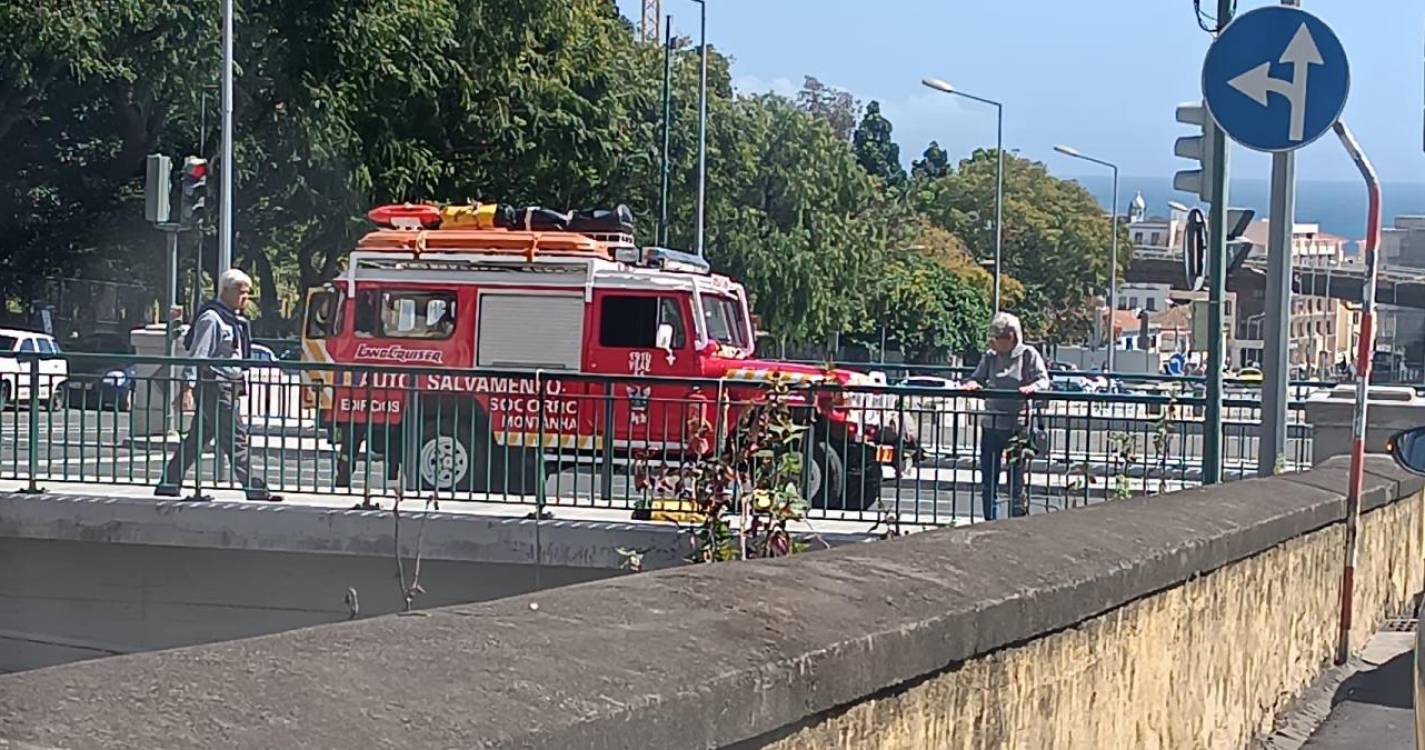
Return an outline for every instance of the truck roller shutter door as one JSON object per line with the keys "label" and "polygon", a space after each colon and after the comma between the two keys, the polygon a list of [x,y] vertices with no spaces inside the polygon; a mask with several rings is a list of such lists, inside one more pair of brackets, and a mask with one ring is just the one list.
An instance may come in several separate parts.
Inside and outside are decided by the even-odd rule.
{"label": "truck roller shutter door", "polygon": [[480,297],[480,308],[478,312],[477,366],[528,369],[540,368],[577,371],[581,367],[585,304],[582,294],[571,295],[484,293]]}

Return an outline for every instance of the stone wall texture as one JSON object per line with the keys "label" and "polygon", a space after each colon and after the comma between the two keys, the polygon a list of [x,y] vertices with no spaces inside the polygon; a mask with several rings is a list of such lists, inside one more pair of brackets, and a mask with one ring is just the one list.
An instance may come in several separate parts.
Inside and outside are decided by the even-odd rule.
{"label": "stone wall texture", "polygon": [[[1051,635],[970,660],[914,685],[837,712],[765,746],[779,750],[891,750],[1013,748],[1133,748],[1143,750],[1240,748],[1267,731],[1288,701],[1318,675],[1336,651],[1345,525],[1335,524]],[[1403,613],[1422,586],[1425,503],[1419,493],[1362,516],[1352,643],[1362,644],[1386,617]]]}

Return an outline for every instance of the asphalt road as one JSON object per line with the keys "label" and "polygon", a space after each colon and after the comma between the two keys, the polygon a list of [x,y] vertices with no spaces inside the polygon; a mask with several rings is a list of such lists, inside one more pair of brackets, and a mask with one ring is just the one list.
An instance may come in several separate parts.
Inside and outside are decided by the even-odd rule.
{"label": "asphalt road", "polygon": [[[1194,483],[1200,466],[1201,426],[1187,422],[1169,423],[1166,471],[1144,478],[1141,468],[1158,464],[1155,424],[1125,416],[1103,424],[1060,413],[1043,420],[1052,444],[1047,459],[1036,462],[1028,476],[1032,511],[1041,512],[1094,502],[1123,493],[1170,491]],[[34,460],[40,479],[147,485],[156,484],[171,446],[132,435],[130,414],[112,411],[63,409],[36,414],[41,442]],[[941,419],[922,432],[928,457],[900,477],[885,479],[880,502],[909,523],[954,523],[980,516],[977,434],[970,419]],[[364,495],[368,463],[356,463],[352,488],[335,488],[334,448],[324,440],[314,437],[254,436],[252,455],[254,470],[280,491]],[[570,458],[557,462],[545,488],[550,504],[626,508],[641,494],[624,466],[617,466],[606,497],[596,466],[576,463]],[[0,479],[29,476],[29,411],[0,411]],[[1227,465],[1255,465],[1256,438],[1245,426],[1230,426],[1223,432]],[[395,483],[384,480],[384,462],[373,460],[369,472],[373,494],[394,495]],[[1135,463],[1120,474],[1112,458],[1127,440],[1131,445]],[[211,452],[202,459],[204,484],[213,483],[215,460]],[[1308,448],[1297,438],[1288,449],[1295,456]],[[1083,477],[1085,465],[1093,468],[1093,476]]]}

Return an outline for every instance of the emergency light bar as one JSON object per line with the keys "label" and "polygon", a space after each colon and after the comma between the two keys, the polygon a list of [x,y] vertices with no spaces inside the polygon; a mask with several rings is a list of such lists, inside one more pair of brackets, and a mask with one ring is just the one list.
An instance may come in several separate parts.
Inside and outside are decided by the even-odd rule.
{"label": "emergency light bar", "polygon": [[691,253],[658,247],[639,248],[629,245],[613,247],[613,257],[617,261],[631,265],[675,272],[694,273],[706,275],[711,273],[710,265],[703,259]]}
{"label": "emergency light bar", "polygon": [[706,260],[694,254],[681,251],[658,247],[649,247],[644,250],[644,264],[663,270],[680,272],[695,273],[706,275],[711,273],[711,269]]}

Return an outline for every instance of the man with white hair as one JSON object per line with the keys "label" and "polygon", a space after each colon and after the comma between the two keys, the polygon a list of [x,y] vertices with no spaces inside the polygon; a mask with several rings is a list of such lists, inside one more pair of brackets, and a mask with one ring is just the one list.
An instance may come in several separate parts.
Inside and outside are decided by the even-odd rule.
{"label": "man with white hair", "polygon": [[233,472],[250,500],[280,501],[280,496],[269,493],[262,477],[251,477],[246,428],[238,412],[238,404],[245,388],[244,371],[238,361],[251,358],[250,326],[242,312],[248,302],[253,284],[251,277],[234,267],[224,272],[218,280],[218,296],[202,306],[184,340],[184,345],[190,357],[201,360],[232,360],[233,364],[204,363],[186,366],[174,400],[175,412],[195,409],[195,392],[197,409],[186,435],[169,460],[155,495],[177,498],[183,478],[209,443],[216,442],[217,454],[226,456]]}
{"label": "man with white hair", "polygon": [[[1022,342],[1022,329],[1019,319],[1011,314],[1002,312],[995,315],[990,325],[990,347],[982,356],[977,367],[963,387],[968,390],[988,389],[1007,393],[990,395],[985,398],[985,413],[981,416],[980,465],[983,510],[986,521],[996,519],[997,493],[1004,452],[1013,442],[1015,436],[1028,426],[1020,419],[1026,408],[1026,396],[1049,387],[1050,381],[1046,365],[1038,351]],[[1026,515],[1028,510],[1024,495],[1025,462],[1013,460],[1009,466],[1010,516]]]}

